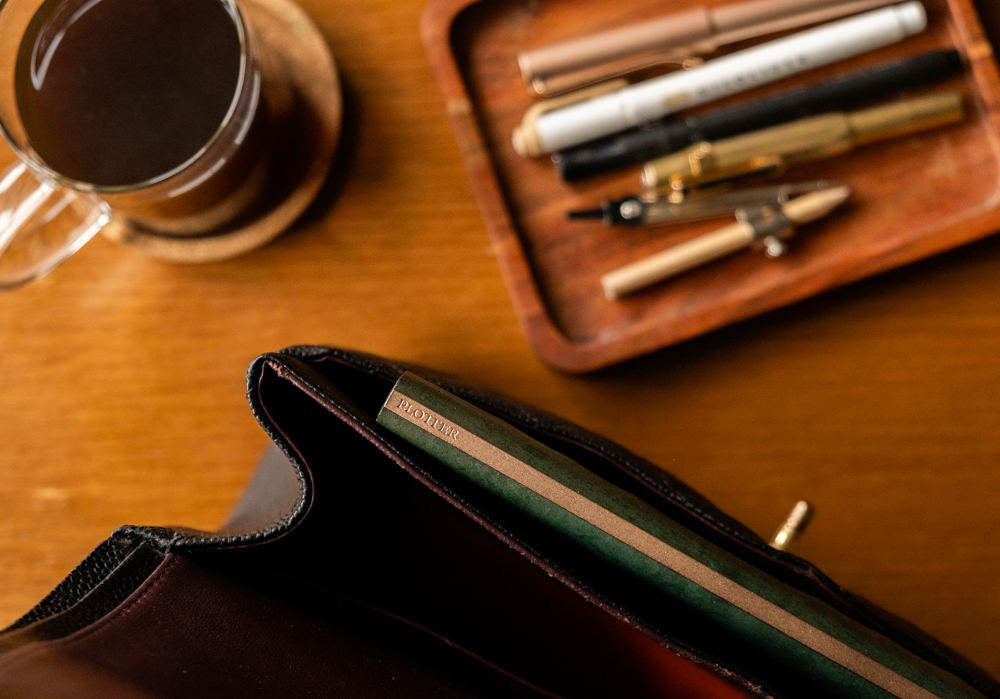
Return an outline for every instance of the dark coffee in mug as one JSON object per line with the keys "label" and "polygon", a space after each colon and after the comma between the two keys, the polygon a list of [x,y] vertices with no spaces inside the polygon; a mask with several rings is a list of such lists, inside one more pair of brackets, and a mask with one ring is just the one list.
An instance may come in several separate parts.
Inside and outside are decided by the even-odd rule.
{"label": "dark coffee in mug", "polygon": [[14,78],[17,104],[30,145],[50,168],[71,179],[105,187],[136,185],[173,172],[196,156],[220,129],[232,105],[240,81],[241,47],[237,24],[224,5],[216,0],[46,0],[35,13],[18,51]]}

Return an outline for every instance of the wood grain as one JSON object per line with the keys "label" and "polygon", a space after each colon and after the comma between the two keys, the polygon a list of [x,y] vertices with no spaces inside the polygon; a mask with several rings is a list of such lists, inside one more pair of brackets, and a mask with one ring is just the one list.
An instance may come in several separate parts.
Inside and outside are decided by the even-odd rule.
{"label": "wood grain", "polygon": [[[622,18],[619,6],[595,0],[531,3],[502,0],[435,0],[424,18],[424,37],[438,80],[450,103],[468,102],[465,110],[451,113],[516,310],[537,353],[555,367],[570,371],[587,371],[635,356],[980,237],[1000,226],[1000,200],[995,196],[1000,179],[1000,115],[996,103],[1000,90],[997,68],[969,0],[926,0],[928,30],[905,41],[721,101],[729,103],[895,58],[941,48],[958,47],[968,63],[966,74],[946,85],[963,93],[967,116],[960,124],[869,145],[844,156],[790,169],[769,179],[782,182],[824,179],[849,185],[855,193],[850,207],[806,229],[792,244],[792,253],[771,262],[752,254],[735,255],[624,299],[607,300],[599,282],[600,276],[720,227],[720,221],[632,229],[610,228],[597,221],[566,220],[565,211],[596,207],[602,199],[619,199],[642,191],[636,168],[578,183],[563,183],[555,176],[548,158],[527,159],[515,153],[510,136],[536,101],[523,84],[516,58],[522,51],[581,35],[595,28],[697,7],[703,0],[635,0]],[[708,5],[723,5],[729,0],[711,0]]]}
{"label": "wood grain", "polygon": [[99,238],[48,277],[0,300],[0,624],[9,623],[32,606],[118,525],[175,524],[212,528],[221,524],[267,442],[242,397],[244,369],[257,354],[300,342],[340,345],[434,366],[564,415],[622,443],[688,482],[767,538],[801,497],[816,504],[817,515],[798,550],[842,584],[917,624],[1000,676],[1000,296],[997,289],[1000,240],[990,239],[825,294],[587,376],[556,373],[536,358],[520,330],[448,119],[449,105],[439,93],[420,41],[421,0],[304,0],[301,5],[323,30],[341,70],[345,92],[344,131],[332,178],[299,225],[267,247],[226,263],[176,267]]}

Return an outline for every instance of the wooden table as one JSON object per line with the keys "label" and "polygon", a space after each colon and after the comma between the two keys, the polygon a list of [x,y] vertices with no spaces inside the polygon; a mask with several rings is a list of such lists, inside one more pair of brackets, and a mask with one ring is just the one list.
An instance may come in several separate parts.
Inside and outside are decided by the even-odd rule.
{"label": "wooden table", "polygon": [[98,238],[50,276],[0,299],[0,627],[29,609],[102,539],[121,524],[178,524],[211,529],[221,524],[267,442],[244,401],[244,369],[257,354],[299,343],[339,345],[432,365],[556,412],[620,442],[673,472],[767,537],[799,497],[813,501],[818,515],[798,551],[844,585],[917,624],[1000,676],[1000,252],[1000,239],[991,239],[585,377],[559,374],[537,361],[519,330],[420,41],[418,27],[423,0],[302,0],[332,46],[344,80],[346,124],[332,179],[302,222],[272,245],[230,262],[176,267]]}

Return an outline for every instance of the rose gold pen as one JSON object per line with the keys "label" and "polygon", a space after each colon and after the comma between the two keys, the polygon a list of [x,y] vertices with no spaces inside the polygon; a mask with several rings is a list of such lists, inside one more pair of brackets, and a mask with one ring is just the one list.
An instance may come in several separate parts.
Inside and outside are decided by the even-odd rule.
{"label": "rose gold pen", "polygon": [[523,79],[539,95],[552,95],[651,65],[671,62],[682,63],[693,56],[711,52],[724,45],[773,33],[819,23],[891,4],[893,0],[754,0],[713,8],[702,7],[519,53],[518,59]]}

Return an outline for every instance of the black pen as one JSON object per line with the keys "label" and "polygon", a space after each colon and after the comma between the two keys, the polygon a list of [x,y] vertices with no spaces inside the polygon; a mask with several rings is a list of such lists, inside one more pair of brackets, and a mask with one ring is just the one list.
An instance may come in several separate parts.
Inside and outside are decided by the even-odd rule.
{"label": "black pen", "polygon": [[941,82],[961,72],[962,61],[958,51],[950,49],[929,52],[838,75],[820,82],[777,92],[758,99],[713,110],[676,122],[654,125],[556,153],[552,156],[556,168],[564,181],[575,181],[636,165],[659,156],[677,151],[697,142],[723,138],[825,112],[843,110],[885,98],[899,91],[917,89]]}

